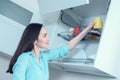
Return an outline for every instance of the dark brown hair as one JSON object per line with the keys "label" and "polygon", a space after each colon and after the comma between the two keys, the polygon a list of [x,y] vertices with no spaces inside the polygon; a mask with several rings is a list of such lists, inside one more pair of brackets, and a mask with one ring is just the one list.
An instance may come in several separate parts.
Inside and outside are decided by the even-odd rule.
{"label": "dark brown hair", "polygon": [[32,23],[28,25],[24,31],[18,46],[11,60],[8,68],[7,73],[13,73],[12,69],[17,60],[17,59],[21,53],[22,54],[24,52],[31,51],[33,48],[34,41],[38,39],[38,36],[43,25],[38,23]]}

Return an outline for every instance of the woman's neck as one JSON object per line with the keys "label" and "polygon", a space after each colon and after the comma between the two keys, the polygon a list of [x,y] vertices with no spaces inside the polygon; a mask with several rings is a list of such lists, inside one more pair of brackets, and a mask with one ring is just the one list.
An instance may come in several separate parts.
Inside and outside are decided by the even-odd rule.
{"label": "woman's neck", "polygon": [[34,54],[38,62],[39,64],[40,62],[40,47],[39,49],[36,45],[32,50],[31,52]]}

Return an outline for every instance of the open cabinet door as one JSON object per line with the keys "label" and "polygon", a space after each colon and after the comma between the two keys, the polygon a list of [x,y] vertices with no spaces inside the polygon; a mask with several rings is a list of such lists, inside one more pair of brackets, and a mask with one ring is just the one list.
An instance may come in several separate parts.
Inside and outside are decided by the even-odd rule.
{"label": "open cabinet door", "polygon": [[86,4],[90,3],[89,2],[89,0],[38,0],[38,2],[40,9],[40,13],[43,14],[44,14],[57,11],[69,8],[78,6]]}
{"label": "open cabinet door", "polygon": [[119,63],[120,59],[120,12],[118,8],[120,7],[120,0],[111,0],[111,2],[108,13],[106,20],[105,27],[102,34],[99,47],[97,55],[95,62],[94,68],[95,67],[100,70],[109,74],[115,77],[119,77],[120,75],[120,61]]}
{"label": "open cabinet door", "polygon": [[19,40],[23,31],[23,28],[24,26],[18,23],[17,22],[10,19],[0,14],[0,52],[4,52],[2,53],[4,54],[0,53],[0,54],[4,55],[14,56],[13,55],[17,46],[19,42]]}

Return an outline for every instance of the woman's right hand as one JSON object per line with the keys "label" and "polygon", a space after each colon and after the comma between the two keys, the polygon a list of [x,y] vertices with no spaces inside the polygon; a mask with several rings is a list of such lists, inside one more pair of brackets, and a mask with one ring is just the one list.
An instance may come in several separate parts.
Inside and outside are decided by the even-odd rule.
{"label": "woman's right hand", "polygon": [[96,23],[94,22],[93,22],[89,24],[86,28],[90,29],[93,28]]}
{"label": "woman's right hand", "polygon": [[95,24],[95,22],[90,23],[81,33],[80,33],[74,38],[68,42],[69,50],[72,50],[80,41],[89,31]]}

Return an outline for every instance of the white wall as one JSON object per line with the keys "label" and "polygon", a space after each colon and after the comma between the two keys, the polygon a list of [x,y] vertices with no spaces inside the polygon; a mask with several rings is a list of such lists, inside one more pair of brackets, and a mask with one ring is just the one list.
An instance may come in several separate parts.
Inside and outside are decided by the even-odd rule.
{"label": "white wall", "polygon": [[58,24],[57,24],[59,21],[59,16],[60,12],[58,11],[59,12],[54,12],[49,14],[43,15],[42,16],[44,22],[44,26],[46,29],[48,33],[49,39],[50,37],[50,47],[52,47],[52,42],[51,41],[53,41],[54,37],[56,32],[55,32]]}
{"label": "white wall", "polygon": [[[0,54],[0,80],[11,80],[12,75],[11,74],[7,74],[6,71],[8,67],[10,59],[9,57],[6,57]],[[0,51],[0,53],[1,53],[1,52]]]}

